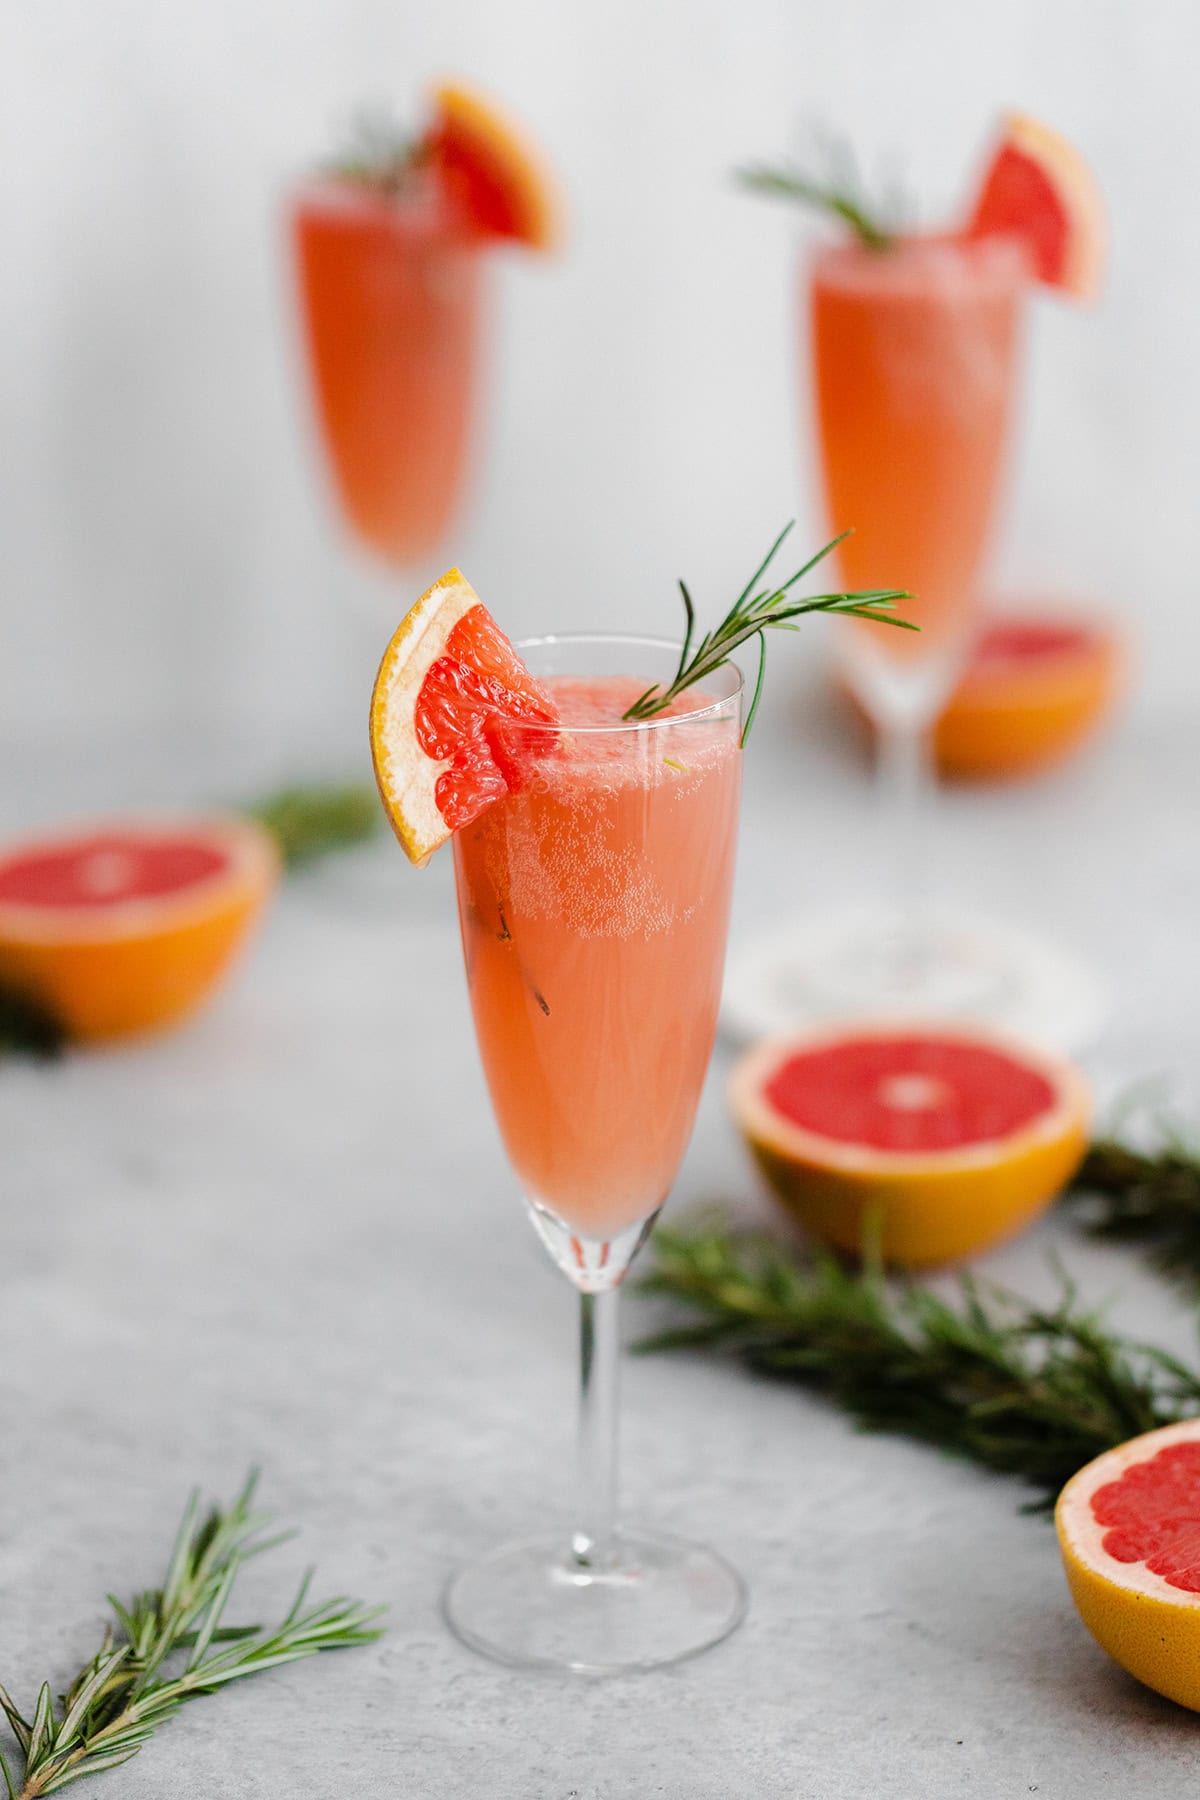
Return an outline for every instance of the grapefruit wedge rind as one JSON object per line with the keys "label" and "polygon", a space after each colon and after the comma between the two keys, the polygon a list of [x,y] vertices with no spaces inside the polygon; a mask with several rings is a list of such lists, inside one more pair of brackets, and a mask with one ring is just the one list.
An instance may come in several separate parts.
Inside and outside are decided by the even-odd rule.
{"label": "grapefruit wedge rind", "polygon": [[418,867],[452,834],[436,803],[436,780],[447,762],[435,763],[422,752],[416,738],[414,716],[422,684],[430,668],[443,654],[452,629],[480,601],[476,593],[457,568],[452,568],[427,590],[405,616],[385,651],[372,696],[370,718],[370,741],[376,779],[389,821],[404,851]]}
{"label": "grapefruit wedge rind", "polygon": [[435,116],[429,138],[443,172],[456,185],[473,221],[485,235],[514,239],[537,251],[558,247],[563,235],[563,208],[557,186],[541,152],[528,132],[497,102],[471,85],[449,80],[434,87]]}
{"label": "grapefruit wedge rind", "polygon": [[[728,1091],[733,1112],[758,1166],[787,1212],[811,1234],[852,1254],[860,1253],[873,1232],[884,1259],[908,1268],[935,1265],[971,1255],[1018,1230],[1045,1208],[1071,1177],[1086,1148],[1090,1100],[1086,1081],[1071,1064],[970,1028],[889,1022],[827,1026],[757,1046],[736,1064]],[[987,1082],[1000,1082],[1006,1092],[989,1100]]]}
{"label": "grapefruit wedge rind", "polygon": [[1094,298],[1101,287],[1107,252],[1107,229],[1103,199],[1092,171],[1077,150],[1056,131],[1024,112],[1011,112],[1004,117],[1002,138],[984,175],[968,227],[969,237],[1015,236],[1026,245],[1036,279],[1084,301]]}
{"label": "grapefruit wedge rind", "polygon": [[1140,1435],[1094,1459],[1067,1482],[1057,1503],[1055,1520],[1067,1583],[1076,1606],[1091,1635],[1130,1675],[1183,1706],[1200,1712],[1200,1420],[1189,1420]]}

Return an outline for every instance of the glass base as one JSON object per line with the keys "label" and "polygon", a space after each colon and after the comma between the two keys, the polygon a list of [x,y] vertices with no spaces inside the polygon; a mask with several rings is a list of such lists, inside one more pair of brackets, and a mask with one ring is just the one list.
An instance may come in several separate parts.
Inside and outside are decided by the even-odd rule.
{"label": "glass base", "polygon": [[560,1538],[522,1542],[502,1547],[454,1576],[445,1591],[444,1612],[451,1629],[468,1647],[503,1663],[599,1675],[650,1669],[690,1657],[721,1641],[737,1627],[746,1613],[746,1593],[738,1574],[715,1553],[677,1538],[622,1531],[596,1566],[578,1559]]}
{"label": "glass base", "polygon": [[1106,1010],[1104,991],[1094,974],[1070,955],[1030,933],[973,916],[938,911],[917,931],[903,933],[886,914],[854,912],[839,917],[809,916],[762,940],[730,962],[723,1001],[722,1024],[739,1039],[779,1035],[825,1019],[888,1018],[962,1020],[1034,1040],[1065,1052],[1079,1051],[1097,1034]]}

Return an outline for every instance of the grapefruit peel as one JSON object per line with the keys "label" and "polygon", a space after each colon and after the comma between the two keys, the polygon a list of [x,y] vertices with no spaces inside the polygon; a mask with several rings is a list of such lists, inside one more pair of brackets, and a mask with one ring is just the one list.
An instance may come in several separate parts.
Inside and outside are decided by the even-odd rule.
{"label": "grapefruit peel", "polygon": [[1200,1711],[1200,1420],[1192,1419],[1150,1431],[1100,1455],[1071,1478],[1058,1499],[1055,1520],[1067,1583],[1080,1616],[1096,1642],[1139,1681],[1194,1711]]}
{"label": "grapefruit peel", "polygon": [[[969,1256],[1016,1232],[1046,1208],[1066,1184],[1086,1153],[1091,1094],[1083,1077],[1071,1064],[962,1026],[908,1028],[894,1020],[875,1024],[828,1026],[755,1046],[736,1065],[729,1083],[730,1106],[755,1161],[786,1211],[812,1235],[854,1255],[875,1232],[884,1260],[907,1268],[936,1265]],[[768,1083],[791,1059],[843,1045],[871,1044],[899,1039],[986,1050],[1044,1078],[1052,1100],[1027,1122],[1000,1135],[941,1149],[894,1150],[829,1137],[787,1118],[767,1097]],[[892,1087],[900,1109],[919,1112],[937,1093]]]}

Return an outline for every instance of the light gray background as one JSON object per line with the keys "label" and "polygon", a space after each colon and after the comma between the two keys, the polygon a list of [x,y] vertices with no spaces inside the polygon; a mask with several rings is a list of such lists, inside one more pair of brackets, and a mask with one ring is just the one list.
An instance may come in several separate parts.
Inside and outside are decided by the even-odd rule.
{"label": "light gray background", "polygon": [[[502,268],[499,338],[475,497],[453,549],[515,631],[567,621],[672,627],[677,572],[714,601],[791,509],[816,529],[798,452],[791,358],[793,227],[724,185],[730,163],[784,143],[794,116],[817,108],[874,154],[899,145],[931,211],[961,193],[995,107],[1023,101],[1087,147],[1113,205],[1114,277],[1096,315],[1036,307],[1022,455],[998,561],[1007,578],[1102,595],[1140,630],[1143,678],[1126,719],[1095,753],[1031,787],[945,797],[940,890],[1070,942],[1112,979],[1117,1006],[1089,1063],[1105,1096],[1161,1072],[1185,1111],[1200,1109],[1195,942],[1195,611],[1191,572],[1196,450],[1193,8],[1182,5],[606,5],[174,4],[8,0],[0,84],[4,279],[0,284],[0,817],[12,830],[62,812],[240,795],[295,768],[360,767],[365,677],[385,621],[406,599],[347,554],[325,501],[296,375],[277,218],[281,192],[361,94],[410,94],[438,66],[484,77],[537,125],[568,178],[576,230],[565,262]],[[28,1702],[43,1672],[57,1683],[95,1646],[101,1594],[155,1579],[187,1484],[226,1492],[260,1459],[267,1500],[305,1529],[279,1566],[317,1559],[322,1585],[388,1600],[393,1628],[379,1648],[274,1676],[192,1709],[102,1790],[128,1800],[632,1800],[939,1800],[1195,1793],[1196,1721],[1124,1679],[1076,1622],[1048,1527],[1018,1515],[1021,1490],[897,1441],[859,1438],[820,1404],[692,1359],[629,1368],[625,1436],[630,1511],[719,1543],[748,1575],[753,1609],[740,1635],[708,1658],[650,1680],[579,1686],[496,1671],[450,1641],[435,1613],[439,1585],[461,1556],[566,1508],[572,1403],[570,1294],[538,1257],[511,1190],[470,1047],[444,858],[419,879],[385,846],[289,887],[241,978],[192,1028],[147,1045],[0,1074],[0,1420],[0,1678]],[[735,940],[803,903],[832,906],[881,879],[863,771],[833,735],[812,682],[817,630],[779,651],[749,764]],[[1130,1260],[1045,1226],[983,1264],[1030,1294],[1049,1294],[1051,1243],[1120,1324],[1195,1353],[1193,1320]],[[722,1051],[676,1202],[755,1193],[721,1100]]]}
{"label": "light gray background", "polygon": [[[1033,309],[1021,468],[998,550],[998,578],[1098,596],[1136,620],[1144,640],[1146,704],[1190,694],[1200,635],[1192,569],[1200,378],[1194,350],[1200,270],[1193,79],[1200,29],[1188,0],[908,0],[737,0],[442,0],[430,7],[385,0],[105,0],[7,0],[0,84],[0,227],[6,276],[0,287],[0,729],[37,719],[250,718],[282,734],[318,712],[358,719],[363,670],[402,597],[348,551],[328,505],[298,374],[281,209],[290,178],[329,151],[358,102],[388,99],[414,117],[427,76],[453,70],[487,83],[536,128],[567,184],[573,224],[569,252],[558,265],[498,257],[496,350],[472,500],[449,547],[516,631],[570,622],[674,628],[680,573],[715,604],[785,518],[798,511],[806,543],[820,531],[796,418],[793,266],[800,229],[789,213],[733,192],[730,167],[786,148],[802,120],[822,120],[853,137],[870,169],[897,166],[933,222],[967,194],[999,108],[1019,103],[1055,123],[1085,149],[1110,200],[1114,241],[1111,283],[1096,314],[1040,300]],[[352,602],[380,599],[374,625],[365,627]]]}

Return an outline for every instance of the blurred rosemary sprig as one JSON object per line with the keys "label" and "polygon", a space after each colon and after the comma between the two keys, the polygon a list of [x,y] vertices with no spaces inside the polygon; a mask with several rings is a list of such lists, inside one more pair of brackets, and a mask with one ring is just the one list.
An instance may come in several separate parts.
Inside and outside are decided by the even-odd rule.
{"label": "blurred rosemary sprig", "polygon": [[66,1046],[67,1034],[61,1020],[43,1000],[20,987],[0,987],[0,1057],[9,1053],[23,1054],[45,1062],[61,1055]]}
{"label": "blurred rosemary sprig", "polygon": [[310,1569],[284,1619],[276,1627],[224,1627],[220,1622],[241,1564],[292,1535],[261,1536],[271,1518],[252,1509],[256,1478],[252,1474],[230,1507],[202,1513],[196,1492],[188,1501],[161,1589],[140,1593],[126,1606],[109,1594],[114,1617],[95,1656],[82,1668],[56,1707],[48,1682],[41,1685],[31,1720],[23,1716],[2,1686],[0,1704],[23,1754],[23,1770],[16,1776],[1,1755],[0,1768],[10,1800],[39,1800],[82,1778],[123,1764],[187,1701],[264,1670],[330,1650],[365,1644],[382,1635],[373,1622],[385,1610],[342,1597],[309,1604]]}
{"label": "blurred rosemary sprig", "polygon": [[904,589],[825,594],[798,600],[791,597],[791,589],[850,534],[847,530],[831,540],[782,585],[758,587],[775,556],[792,529],[794,520],[783,529],[721,622],[692,649],[696,612],[686,583],[678,582],[686,616],[686,629],[676,672],[669,684],[649,687],[624,713],[624,719],[645,720],[665,710],[680,693],[709,676],[728,661],[738,647],[752,638],[758,639],[759,657],[755,688],[742,731],[743,744],[748,736],[760,701],[765,671],[766,642],[764,634],[767,629],[798,630],[797,620],[807,613],[822,612],[855,617],[914,631],[919,627],[893,614],[896,602],[913,597]]}
{"label": "blurred rosemary sprig", "polygon": [[887,204],[873,202],[867,195],[851,145],[840,137],[822,132],[817,134],[817,159],[824,167],[819,175],[790,163],[758,163],[744,166],[735,171],[735,181],[750,192],[803,205],[828,214],[849,228],[865,248],[878,253],[892,249],[897,235],[885,215],[901,211],[901,197],[893,190]]}
{"label": "blurred rosemary sprig", "polygon": [[361,185],[388,199],[396,199],[428,156],[428,138],[413,133],[400,124],[389,109],[382,107],[364,107],[352,118],[344,150],[327,164],[327,172],[336,179]]}
{"label": "blurred rosemary sprig", "polygon": [[1158,1143],[1143,1150],[1110,1137],[1095,1140],[1061,1203],[1092,1236],[1144,1245],[1153,1266],[1161,1273],[1200,1293],[1200,1150],[1184,1131],[1164,1120],[1158,1127]]}
{"label": "blurred rosemary sprig", "polygon": [[1045,1310],[963,1275],[954,1302],[918,1285],[888,1283],[875,1265],[854,1271],[825,1253],[808,1259],[761,1234],[737,1234],[720,1220],[689,1230],[658,1229],[652,1239],[657,1261],[641,1288],[683,1304],[691,1318],[644,1341],[638,1350],[699,1349],[732,1352],[755,1370],[820,1391],[868,1429],[906,1434],[998,1472],[1021,1476],[1039,1491],[1030,1510],[1048,1510],[1064,1482],[1093,1456],[1133,1435],[1200,1412],[1200,1373],[1161,1350],[1107,1332],[1096,1313],[1083,1310],[1065,1279],[1058,1304]]}
{"label": "blurred rosemary sprig", "polygon": [[383,816],[375,787],[364,784],[337,785],[290,785],[242,809],[276,836],[285,867],[290,871],[372,838],[381,828]]}

